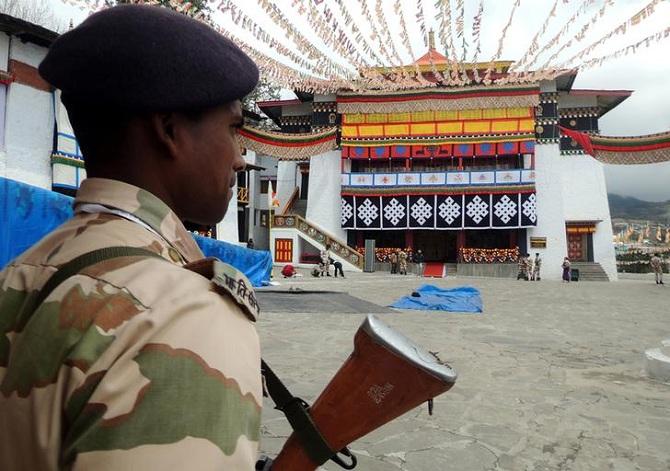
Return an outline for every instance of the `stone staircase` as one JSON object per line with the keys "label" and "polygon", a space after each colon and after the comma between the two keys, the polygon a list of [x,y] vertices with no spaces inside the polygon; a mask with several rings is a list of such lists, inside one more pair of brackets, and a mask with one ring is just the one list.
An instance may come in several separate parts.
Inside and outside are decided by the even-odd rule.
{"label": "stone staircase", "polygon": [[292,229],[298,231],[299,236],[306,240],[319,249],[324,249],[326,245],[330,245],[331,257],[345,264],[351,269],[358,271],[362,271],[364,264],[364,259],[363,255],[351,247],[347,246],[345,242],[330,234],[315,224],[307,220],[303,217],[297,214],[284,214],[282,215],[275,215],[273,219],[273,227],[280,229]]}
{"label": "stone staircase", "polygon": [[456,275],[457,271],[457,263],[445,263],[447,271],[447,277]]}
{"label": "stone staircase", "polygon": [[610,281],[606,273],[602,267],[599,263],[591,262],[571,262],[571,268],[579,270],[579,281]]}

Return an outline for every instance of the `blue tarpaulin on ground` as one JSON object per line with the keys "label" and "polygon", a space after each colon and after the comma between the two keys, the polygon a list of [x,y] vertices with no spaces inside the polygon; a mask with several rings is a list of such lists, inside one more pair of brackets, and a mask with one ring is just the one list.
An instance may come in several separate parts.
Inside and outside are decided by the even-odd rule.
{"label": "blue tarpaulin on ground", "polygon": [[211,257],[215,257],[234,267],[243,272],[255,287],[266,285],[269,281],[272,268],[272,259],[269,251],[249,249],[236,245],[197,235],[193,237],[205,255]]}
{"label": "blue tarpaulin on ground", "polygon": [[439,288],[433,285],[424,285],[416,290],[420,295],[420,297],[408,296],[404,296],[392,304],[390,307],[401,309],[424,310],[430,310],[477,313],[483,312],[483,305],[479,290],[470,286],[465,286],[448,289]]}
{"label": "blue tarpaulin on ground", "polygon": [[[4,268],[7,264],[72,216],[73,198],[54,192],[0,177],[0,270]],[[205,255],[216,257],[243,272],[256,287],[269,283],[272,262],[269,251],[252,250],[222,241],[195,236],[196,241]]]}

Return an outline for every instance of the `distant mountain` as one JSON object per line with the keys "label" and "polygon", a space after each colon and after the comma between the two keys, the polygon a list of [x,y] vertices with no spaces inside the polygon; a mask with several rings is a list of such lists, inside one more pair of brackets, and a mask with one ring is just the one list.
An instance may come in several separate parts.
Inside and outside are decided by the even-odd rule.
{"label": "distant mountain", "polygon": [[611,217],[612,219],[619,218],[617,219],[648,221],[651,223],[658,223],[666,225],[670,222],[670,201],[660,202],[651,202],[640,200],[636,198],[623,196],[615,194],[608,194]]}

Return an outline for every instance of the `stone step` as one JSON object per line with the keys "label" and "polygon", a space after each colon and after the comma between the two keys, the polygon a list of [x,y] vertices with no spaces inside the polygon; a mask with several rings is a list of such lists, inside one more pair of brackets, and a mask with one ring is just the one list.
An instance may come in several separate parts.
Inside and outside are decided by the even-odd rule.
{"label": "stone step", "polygon": [[599,263],[591,262],[572,262],[571,268],[579,270],[579,281],[610,281],[608,276]]}

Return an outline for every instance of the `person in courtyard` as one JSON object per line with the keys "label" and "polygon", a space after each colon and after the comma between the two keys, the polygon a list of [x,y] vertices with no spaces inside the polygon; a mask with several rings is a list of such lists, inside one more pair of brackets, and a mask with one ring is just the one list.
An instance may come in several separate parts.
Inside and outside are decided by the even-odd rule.
{"label": "person in courtyard", "polygon": [[650,264],[651,268],[655,275],[656,284],[660,284],[663,285],[663,268],[664,262],[657,252],[651,257]]}
{"label": "person in courtyard", "polygon": [[285,279],[286,278],[292,278],[295,274],[295,269],[293,265],[289,264],[288,264],[283,267],[281,272]]}
{"label": "person in courtyard", "polygon": [[416,264],[417,276],[423,276],[425,257],[421,249],[418,249],[414,256],[414,263]]}
{"label": "person in courtyard", "polygon": [[390,273],[392,274],[396,274],[398,270],[398,255],[396,252],[392,252],[389,256],[390,266]]}
{"label": "person in courtyard", "polygon": [[311,271],[311,275],[314,277],[320,277],[322,273],[322,271],[321,264],[317,264],[315,265],[314,265]]}
{"label": "person in courtyard", "polygon": [[399,274],[406,275],[407,275],[408,259],[408,253],[401,249],[398,254],[398,264]]}
{"label": "person in courtyard", "polygon": [[563,262],[562,265],[562,278],[563,282],[568,282],[568,284],[571,280],[571,265],[570,261],[568,257],[565,257]]}
{"label": "person in courtyard", "polygon": [[520,254],[518,260],[517,265],[518,263],[518,269],[517,280],[527,280],[527,276],[528,262],[527,258],[525,254]]}
{"label": "person in courtyard", "polygon": [[59,91],[82,152],[87,175],[74,199],[74,216],[12,262],[0,274],[0,470],[104,469],[109,470],[174,468],[254,470],[259,444],[262,398],[259,339],[255,326],[259,308],[250,282],[232,266],[205,258],[182,221],[212,227],[225,216],[238,172],[245,170],[237,134],[244,122],[240,100],[255,88],[259,75],[255,63],[234,43],[203,23],[166,8],[123,4],[97,13],[56,39],[38,69],[42,78]]}
{"label": "person in courtyard", "polygon": [[254,242],[252,238],[249,238],[247,244],[247,248],[250,249],[254,249]]}
{"label": "person in courtyard", "polygon": [[539,253],[536,253],[535,256],[533,267],[532,277],[534,281],[540,281],[541,277],[540,276],[542,260]]}
{"label": "person in courtyard", "polygon": [[330,255],[330,245],[326,245],[324,250],[320,251],[321,265],[320,263],[321,271],[321,276],[326,276],[331,277],[329,269],[331,256]]}
{"label": "person in courtyard", "polygon": [[527,280],[530,281],[534,281],[534,280],[533,276],[535,268],[535,260],[528,254],[526,254],[527,266]]}
{"label": "person in courtyard", "polygon": [[334,268],[334,277],[337,278],[339,273],[342,278],[344,278],[344,275],[342,267],[342,263],[338,261],[331,258],[330,261],[332,264]]}

